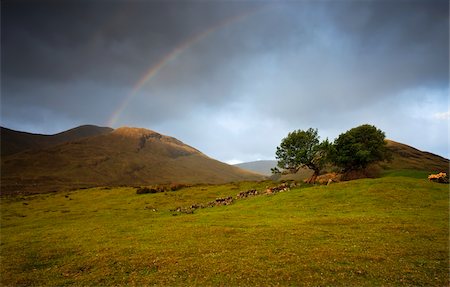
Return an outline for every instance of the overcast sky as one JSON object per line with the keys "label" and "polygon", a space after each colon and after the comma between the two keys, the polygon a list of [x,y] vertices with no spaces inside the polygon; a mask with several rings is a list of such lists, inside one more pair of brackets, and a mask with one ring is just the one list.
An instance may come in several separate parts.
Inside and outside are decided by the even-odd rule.
{"label": "overcast sky", "polygon": [[428,0],[418,1],[351,1],[188,1],[1,1],[1,125],[13,129],[37,133],[53,134],[83,124],[143,127],[175,137],[216,159],[230,163],[263,159],[273,159],[276,147],[287,133],[296,129],[318,128],[320,137],[333,139],[350,128],[367,123],[384,130],[388,138],[449,158],[449,2]]}

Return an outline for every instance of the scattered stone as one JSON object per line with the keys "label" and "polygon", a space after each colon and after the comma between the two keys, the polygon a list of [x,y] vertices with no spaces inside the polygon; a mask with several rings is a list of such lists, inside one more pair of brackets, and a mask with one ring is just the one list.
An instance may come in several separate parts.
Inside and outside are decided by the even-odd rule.
{"label": "scattered stone", "polygon": [[170,210],[170,211],[175,212],[179,212],[189,214],[193,214],[196,209],[200,209],[208,207],[212,207],[225,205],[229,205],[233,203],[233,199],[230,195],[230,197],[221,198],[217,198],[216,200],[209,202],[206,204],[194,204],[190,206],[186,207],[178,207],[175,209]]}
{"label": "scattered stone", "polygon": [[194,209],[203,208],[203,205],[199,204],[194,204],[190,206],[190,209]]}
{"label": "scattered stone", "polygon": [[169,211],[176,212],[184,213],[188,214],[192,214],[194,213],[194,209],[189,208],[191,207],[183,208],[179,207],[173,210],[171,210]]}
{"label": "scattered stone", "polygon": [[236,199],[246,198],[250,196],[254,196],[259,194],[257,190],[255,189],[250,189],[252,190],[242,191],[241,192],[237,194]]}
{"label": "scattered stone", "polygon": [[282,184],[275,187],[267,188],[265,192],[267,194],[274,194],[280,192],[289,191],[291,186],[286,183],[282,183]]}
{"label": "scattered stone", "polygon": [[342,175],[334,172],[333,173],[329,173],[322,175],[318,176],[316,179],[316,183],[330,185],[328,184],[340,182],[341,180]]}
{"label": "scattered stone", "polygon": [[223,198],[218,198],[214,201],[209,202],[207,205],[209,207],[225,205],[229,205],[233,203],[233,199],[230,195],[229,197]]}
{"label": "scattered stone", "polygon": [[145,209],[150,210],[152,210],[154,212],[159,211],[155,208],[150,206],[145,206]]}
{"label": "scattered stone", "polygon": [[[189,214],[193,214],[196,209],[208,208],[211,207],[231,205],[233,202],[233,196],[228,196],[230,197],[218,198],[205,204],[193,204],[187,207],[178,207],[169,211]],[[267,187],[266,192],[261,192],[255,189],[244,191],[239,192],[236,196],[236,199],[240,199],[258,195],[270,194],[274,194],[280,192],[289,191],[291,187],[298,186],[295,182],[291,183],[283,183],[277,186],[273,187]],[[172,215],[177,215],[176,213]]]}

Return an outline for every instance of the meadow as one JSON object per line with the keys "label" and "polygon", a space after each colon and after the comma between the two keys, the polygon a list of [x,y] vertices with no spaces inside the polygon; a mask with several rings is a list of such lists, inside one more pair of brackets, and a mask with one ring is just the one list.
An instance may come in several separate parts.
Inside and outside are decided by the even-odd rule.
{"label": "meadow", "polygon": [[266,286],[275,285],[318,286],[448,286],[449,241],[449,194],[448,185],[429,182],[417,172],[409,171],[390,172],[377,179],[364,179],[321,186],[303,185],[275,195],[261,195],[234,201],[232,205],[196,209],[193,214],[177,213],[174,209],[200,203],[206,203],[219,197],[232,196],[249,189],[265,190],[273,182],[247,182],[222,185],[199,185],[171,192],[138,195],[133,187],[87,189],[65,192],[1,198],[1,285],[6,286],[62,286],[159,285],[168,286],[187,285]]}

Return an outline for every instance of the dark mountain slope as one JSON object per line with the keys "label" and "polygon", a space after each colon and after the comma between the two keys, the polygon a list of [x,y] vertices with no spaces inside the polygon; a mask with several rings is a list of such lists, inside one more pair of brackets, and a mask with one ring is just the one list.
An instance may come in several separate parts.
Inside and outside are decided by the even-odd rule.
{"label": "dark mountain slope", "polygon": [[2,158],[2,193],[9,192],[39,192],[89,186],[120,185],[138,185],[172,183],[220,183],[234,181],[263,179],[263,176],[228,165],[210,158],[193,148],[172,137],[165,136],[149,130],[136,128],[120,128],[109,133],[86,138],[38,150],[29,150]]}
{"label": "dark mountain slope", "polygon": [[53,135],[47,135],[35,134],[17,131],[2,127],[0,129],[1,156],[5,156],[20,152],[27,150],[34,150],[48,147],[71,141],[78,140],[87,137],[104,134],[113,131],[113,129],[108,127],[100,127],[92,125],[84,125]]}

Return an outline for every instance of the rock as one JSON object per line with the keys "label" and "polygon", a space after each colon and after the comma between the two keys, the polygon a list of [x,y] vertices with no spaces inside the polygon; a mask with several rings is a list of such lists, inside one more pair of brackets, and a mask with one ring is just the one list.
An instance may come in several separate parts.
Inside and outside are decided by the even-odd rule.
{"label": "rock", "polygon": [[429,180],[433,182],[441,183],[445,183],[448,184],[449,182],[449,177],[445,172],[441,172],[437,174],[430,174],[428,177]]}
{"label": "rock", "polygon": [[229,205],[233,202],[233,198],[230,196],[231,197],[222,198],[218,198],[214,201],[214,205],[216,206],[225,205]]}
{"label": "rock", "polygon": [[282,184],[275,187],[267,188],[265,193],[268,194],[273,194],[279,192],[289,191],[290,189],[290,185],[285,183]]}
{"label": "rock", "polygon": [[316,182],[320,184],[324,184],[328,185],[334,182],[340,182],[341,180],[341,175],[333,172],[334,173],[328,173],[317,177]]}
{"label": "rock", "polygon": [[237,194],[236,198],[238,199],[242,198],[246,198],[246,197],[258,195],[258,191],[254,189],[250,189],[252,190],[242,191],[241,192]]}

